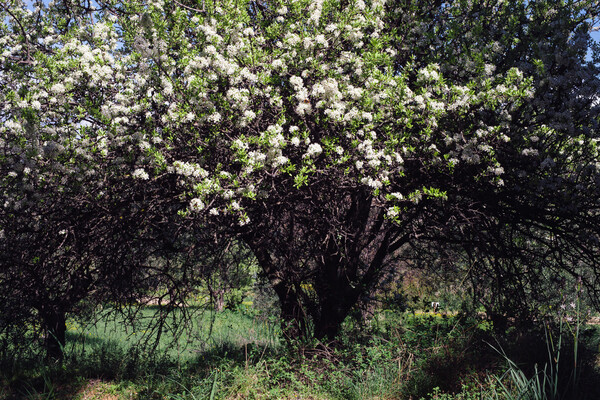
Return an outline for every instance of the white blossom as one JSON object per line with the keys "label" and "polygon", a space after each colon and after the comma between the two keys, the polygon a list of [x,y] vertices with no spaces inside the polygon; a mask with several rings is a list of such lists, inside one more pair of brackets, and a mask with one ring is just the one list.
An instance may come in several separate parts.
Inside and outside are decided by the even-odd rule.
{"label": "white blossom", "polygon": [[132,175],[135,178],[144,180],[148,180],[149,178],[149,174],[142,168],[138,168],[136,169],[135,169]]}
{"label": "white blossom", "polygon": [[322,153],[322,147],[317,143],[313,143],[308,146],[308,148],[305,157],[309,157],[313,158],[316,157]]}
{"label": "white blossom", "polygon": [[190,211],[191,210],[195,212],[198,212],[204,209],[205,207],[205,205],[203,201],[199,198],[192,198],[189,204]]}
{"label": "white blossom", "polygon": [[57,95],[59,95],[65,93],[66,89],[64,85],[61,83],[55,83],[50,89],[51,92]]}
{"label": "white blossom", "polygon": [[215,112],[208,117],[208,121],[212,122],[213,123],[217,123],[221,121],[221,114],[217,112]]}

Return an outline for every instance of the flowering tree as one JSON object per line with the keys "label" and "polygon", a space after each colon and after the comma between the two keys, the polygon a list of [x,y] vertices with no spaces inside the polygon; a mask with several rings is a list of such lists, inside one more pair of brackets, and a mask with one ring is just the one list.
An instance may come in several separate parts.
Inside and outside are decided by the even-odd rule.
{"label": "flowering tree", "polygon": [[[65,340],[67,313],[78,313],[106,300],[117,306],[153,300],[166,308],[179,304],[197,281],[198,275],[189,273],[190,259],[201,260],[183,239],[177,211],[187,204],[178,197],[176,180],[170,176],[155,178],[151,185],[140,178],[140,170],[133,169],[137,156],[127,148],[132,140],[121,134],[117,144],[109,141],[111,125],[106,123],[96,107],[118,93],[119,87],[106,82],[97,87],[92,83],[67,89],[72,71],[63,70],[77,59],[52,41],[50,32],[67,35],[72,21],[88,18],[86,8],[65,8],[67,4],[57,4],[47,9],[28,10],[22,4],[14,3],[11,8],[3,8],[2,19],[13,23],[2,27],[1,41],[6,49],[2,55],[0,77],[2,81],[0,118],[3,122],[0,159],[2,206],[0,214],[0,300],[3,305],[0,315],[0,331],[3,339],[2,350],[28,344],[41,332],[44,337],[44,347],[49,358],[61,358]],[[157,288],[166,286],[170,289],[158,299],[152,298]],[[176,253],[178,269],[170,268]],[[205,235],[196,235],[197,248]]]}
{"label": "flowering tree", "polygon": [[[279,298],[286,332],[293,337],[314,333],[315,337],[333,339],[351,308],[396,263],[410,258],[410,246],[423,243],[458,243],[466,252],[486,251],[491,241],[506,238],[504,227],[519,228],[519,234],[539,241],[547,250],[577,244],[593,267],[598,242],[578,240],[575,230],[582,229],[597,238],[597,228],[588,222],[597,218],[597,146],[597,72],[593,64],[584,65],[588,19],[594,15],[593,2],[581,2],[552,13],[546,2],[507,1],[497,5],[452,2],[431,6],[416,2],[372,0],[210,2],[114,1],[83,6],[60,0],[32,11],[15,1],[3,10],[2,81],[2,184],[9,197],[2,207],[7,227],[14,209],[31,205],[22,203],[24,189],[39,197],[79,190],[92,204],[108,184],[149,195],[142,200],[149,206],[174,197],[185,201],[186,207],[154,207],[154,215],[177,214],[180,220],[201,224],[203,231],[239,237],[249,245]],[[135,196],[125,198],[132,206],[141,201]],[[513,239],[500,241],[526,250]],[[163,192],[160,182],[173,182]]]}
{"label": "flowering tree", "polygon": [[[444,8],[419,8],[409,3],[397,8],[393,17],[397,25],[406,26],[405,32],[419,33],[402,35],[396,46],[411,47],[421,63],[438,62],[446,79],[463,83],[485,70],[500,72],[516,67],[533,80],[534,96],[516,109],[501,111],[510,115],[510,122],[502,127],[511,140],[506,145],[494,149],[502,167],[503,190],[490,193],[475,184],[461,187],[471,192],[462,198],[478,200],[478,214],[485,217],[474,232],[456,231],[450,244],[446,242],[444,252],[452,252],[452,245],[459,244],[459,257],[468,265],[476,295],[484,304],[489,314],[507,313],[528,318],[539,311],[540,301],[546,307],[558,299],[557,290],[566,290],[564,282],[582,277],[590,292],[597,294],[597,249],[598,232],[597,151],[599,74],[597,53],[598,44],[590,41],[589,32],[598,21],[598,4],[586,2],[564,4],[552,1],[519,2],[508,1],[492,3],[479,2]],[[453,191],[459,192],[461,185],[455,185]],[[407,18],[413,12],[420,17]],[[405,62],[401,57],[397,64]]]}

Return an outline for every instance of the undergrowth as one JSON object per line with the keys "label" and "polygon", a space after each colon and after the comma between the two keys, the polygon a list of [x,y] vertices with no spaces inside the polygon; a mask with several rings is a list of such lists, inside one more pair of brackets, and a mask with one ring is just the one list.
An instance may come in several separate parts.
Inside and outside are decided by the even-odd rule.
{"label": "undergrowth", "polygon": [[[520,376],[525,383],[540,375],[549,354],[537,359],[526,352],[536,347],[545,350],[546,342],[543,330],[498,337],[487,322],[475,317],[427,313],[380,312],[368,325],[348,321],[339,341],[333,344],[289,347],[280,343],[275,321],[265,321],[249,313],[228,311],[212,317],[211,335],[207,336],[205,321],[198,321],[194,331],[171,344],[164,338],[158,352],[150,353],[135,343],[134,336],[116,321],[104,321],[88,327],[71,322],[65,358],[61,363],[44,363],[42,357],[33,353],[2,361],[0,399],[87,399],[351,399],[429,399],[446,400],[511,399],[520,390],[512,376]],[[598,336],[594,327],[583,327],[579,333],[579,395],[597,399],[594,384],[598,379],[594,365]],[[567,364],[572,350],[564,340],[561,349],[561,371],[568,372]],[[567,332],[552,331],[555,340]],[[488,343],[493,343],[504,352],[499,354]]]}

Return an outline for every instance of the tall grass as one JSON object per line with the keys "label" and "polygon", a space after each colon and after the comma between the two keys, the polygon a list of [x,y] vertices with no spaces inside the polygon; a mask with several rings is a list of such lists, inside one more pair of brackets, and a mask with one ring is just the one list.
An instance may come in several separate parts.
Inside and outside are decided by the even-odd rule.
{"label": "tall grass", "polygon": [[[528,375],[500,348],[493,347],[502,357],[506,361],[507,371],[501,376],[492,377],[502,399],[511,400],[540,400],[579,399],[581,371],[579,352],[581,325],[581,304],[579,300],[580,287],[578,287],[576,299],[568,307],[564,303],[560,308],[558,316],[558,327],[554,334],[549,323],[544,326],[544,335],[547,354],[547,361],[541,366],[535,363],[533,374]],[[565,340],[570,340],[569,346],[565,347]]]}
{"label": "tall grass", "polygon": [[[507,356],[500,355],[507,367],[505,375],[490,371],[486,380],[485,370],[494,362],[490,357],[498,355],[480,340],[491,337],[485,325],[479,320],[465,320],[453,315],[384,313],[368,327],[346,323],[343,339],[334,347],[316,349],[301,355],[280,344],[277,321],[260,318],[251,312],[240,310],[198,314],[186,334],[179,337],[161,336],[157,352],[149,353],[139,343],[140,338],[153,332],[145,332],[142,322],[132,326],[117,318],[102,318],[91,325],[69,320],[65,361],[61,364],[31,365],[16,377],[4,370],[1,383],[7,385],[0,393],[0,399],[64,399],[103,398],[98,393],[112,393],[111,399],[171,400],[222,399],[311,399],[316,400],[409,399],[464,400],[487,399],[520,399],[552,398],[554,392],[564,394],[564,374],[567,370],[566,338],[580,335],[578,327],[564,324],[562,337],[549,335],[547,348],[550,358],[555,358],[561,365],[543,365],[532,372],[522,368]],[[157,310],[149,307],[143,311],[143,318],[152,319]],[[577,368],[573,385],[579,381],[582,372]],[[560,382],[551,379],[560,375]]]}

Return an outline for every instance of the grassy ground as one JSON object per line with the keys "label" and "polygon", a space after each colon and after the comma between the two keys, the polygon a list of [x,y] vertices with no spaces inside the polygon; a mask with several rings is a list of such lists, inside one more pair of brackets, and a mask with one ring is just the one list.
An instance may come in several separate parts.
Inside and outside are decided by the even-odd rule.
{"label": "grassy ground", "polygon": [[[544,354],[546,343],[533,331],[528,339],[523,333],[517,338],[502,338],[497,343],[488,323],[472,318],[430,313],[405,314],[382,312],[366,327],[348,323],[341,341],[334,347],[304,346],[299,344],[292,349],[280,343],[277,319],[259,317],[249,310],[202,313],[193,318],[188,330],[176,342],[166,334],[158,342],[158,351],[151,355],[140,345],[140,338],[154,338],[142,321],[153,321],[157,308],[147,307],[137,327],[128,326],[119,318],[103,318],[91,326],[69,320],[65,361],[45,366],[38,357],[2,365],[0,399],[71,399],[75,400],[162,399],[431,399],[508,399],[519,390],[517,381],[502,373],[507,370],[507,363],[487,342],[506,348],[508,358],[526,354],[518,348],[518,342],[534,354]],[[578,361],[587,371],[578,378],[583,387],[594,397],[595,361],[598,334],[595,329],[583,327],[581,337],[587,344],[579,349],[588,353]],[[561,358],[568,362],[569,348],[565,345]],[[524,367],[523,376],[528,379],[535,375]],[[519,366],[526,366],[528,360],[517,359]]]}
{"label": "grassy ground", "polygon": [[[175,312],[173,319],[167,318],[167,333],[162,335],[158,341],[157,349],[158,353],[184,363],[189,362],[199,355],[225,346],[240,347],[250,344],[270,349],[279,348],[279,325],[274,319],[253,314],[249,312],[225,310],[221,312],[203,311],[193,313],[176,339],[169,332],[173,325],[182,325],[179,314]],[[66,351],[71,354],[85,353],[98,348],[117,345],[124,348],[132,348],[141,343],[148,343],[151,347],[157,338],[152,329],[157,314],[161,312],[157,307],[150,306],[143,309],[137,318],[137,326],[131,326],[120,317],[102,318],[98,321],[84,324],[71,320],[67,325],[68,342]]]}

